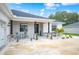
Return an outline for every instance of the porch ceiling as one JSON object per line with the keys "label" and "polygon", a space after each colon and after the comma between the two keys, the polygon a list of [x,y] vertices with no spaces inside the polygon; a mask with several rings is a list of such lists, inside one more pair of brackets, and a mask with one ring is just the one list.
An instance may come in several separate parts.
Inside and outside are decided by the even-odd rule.
{"label": "porch ceiling", "polygon": [[16,21],[20,21],[31,22],[52,22],[52,20],[50,19],[45,19],[33,18],[21,17],[16,17],[11,20]]}

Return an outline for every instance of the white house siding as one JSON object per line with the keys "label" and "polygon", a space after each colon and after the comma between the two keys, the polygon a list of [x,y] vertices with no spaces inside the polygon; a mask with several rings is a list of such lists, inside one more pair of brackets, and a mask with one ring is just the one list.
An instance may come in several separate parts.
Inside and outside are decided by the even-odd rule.
{"label": "white house siding", "polygon": [[16,34],[17,32],[20,33],[20,24],[27,24],[28,27],[27,32],[27,36],[33,37],[32,36],[34,33],[34,23],[32,22],[15,22],[14,20],[13,25],[13,34]]}
{"label": "white house siding", "polygon": [[[47,34],[48,30],[48,22],[44,23],[43,24],[43,33],[45,33],[46,32]],[[52,31],[52,23],[50,21],[49,28],[49,32],[51,33]]]}
{"label": "white house siding", "polygon": [[62,24],[64,24],[64,22],[52,22],[52,27],[55,26],[57,27],[55,28],[62,28]]}
{"label": "white house siding", "polygon": [[20,30],[20,22],[17,22],[13,21],[13,34],[16,34],[18,32],[19,34]]}
{"label": "white house siding", "polygon": [[9,21],[8,17],[3,13],[4,12],[0,10],[0,20],[4,21],[4,22],[8,23]]}
{"label": "white house siding", "polygon": [[79,34],[79,28],[65,28],[64,31],[66,33],[70,33]]}
{"label": "white house siding", "polygon": [[43,26],[43,33],[48,32],[48,23],[44,23]]}
{"label": "white house siding", "polygon": [[3,12],[4,11],[0,10],[0,47],[1,47],[6,44],[7,40],[7,36],[9,35],[8,26],[9,19],[8,18]]}
{"label": "white house siding", "polygon": [[[16,34],[17,32],[20,33],[20,24],[27,24],[28,28],[27,31],[27,36],[31,38],[32,36],[33,38],[34,32],[34,22],[24,22],[20,21],[22,22],[17,21],[13,21],[13,34]],[[48,30],[48,23],[47,22],[45,23],[39,23],[40,27],[39,25],[40,29],[39,27],[39,33],[41,30],[43,34],[44,33],[46,32],[47,34]],[[50,27],[50,30],[49,30],[51,33],[51,23],[49,27]]]}
{"label": "white house siding", "polygon": [[6,30],[5,23],[4,23],[0,21],[0,47],[2,47],[6,41]]}
{"label": "white house siding", "polygon": [[65,26],[64,27],[64,32],[67,33],[72,33],[79,34],[79,22],[78,22]]}
{"label": "white house siding", "polygon": [[[28,28],[27,30],[27,34],[30,38],[33,37],[34,33],[34,22],[13,22],[13,34],[16,34],[17,32],[20,33],[20,24],[24,24],[22,23],[27,24]],[[39,27],[39,34],[41,30],[42,34],[43,33],[47,32],[46,33],[48,32],[48,23],[39,23],[40,27],[39,25],[40,29]],[[50,33],[51,31],[51,23],[50,25]]]}

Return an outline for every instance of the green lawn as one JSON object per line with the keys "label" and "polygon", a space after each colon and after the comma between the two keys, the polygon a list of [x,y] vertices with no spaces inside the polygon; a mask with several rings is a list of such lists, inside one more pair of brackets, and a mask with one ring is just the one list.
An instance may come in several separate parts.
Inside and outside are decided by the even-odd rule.
{"label": "green lawn", "polygon": [[66,35],[78,36],[79,36],[79,34],[69,33],[63,33]]}

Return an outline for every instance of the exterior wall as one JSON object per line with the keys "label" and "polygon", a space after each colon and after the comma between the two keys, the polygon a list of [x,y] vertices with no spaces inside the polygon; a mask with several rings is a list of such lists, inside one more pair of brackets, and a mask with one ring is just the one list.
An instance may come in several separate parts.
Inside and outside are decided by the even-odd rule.
{"label": "exterior wall", "polygon": [[20,24],[27,24],[28,28],[27,32],[27,36],[31,36],[30,37],[34,34],[34,23],[28,22],[13,22],[13,34],[16,34],[17,32],[20,33]]}
{"label": "exterior wall", "polygon": [[0,10],[0,20],[4,21],[4,22],[8,23],[9,21],[8,17]]}
{"label": "exterior wall", "polygon": [[52,26],[61,27],[62,27],[62,24],[64,23],[60,22],[54,22],[53,21]]}
{"label": "exterior wall", "polygon": [[[44,23],[43,26],[43,33],[47,32],[48,34],[48,23]],[[49,26],[49,31],[51,34],[52,30],[52,23],[50,23]]]}
{"label": "exterior wall", "polygon": [[61,29],[62,25],[63,24],[57,23],[59,24],[52,24],[55,25],[58,29],[60,27]]}
{"label": "exterior wall", "polygon": [[70,24],[66,26],[64,26],[64,29],[65,33],[72,33],[79,34],[79,22],[75,22],[77,23]]}
{"label": "exterior wall", "polygon": [[[28,27],[27,34],[30,38],[33,37],[34,33],[34,22],[17,22],[13,21],[13,34],[16,34],[17,32],[20,33],[20,24],[27,24]],[[39,23],[39,34],[41,30],[42,33],[45,33],[46,32],[47,34],[48,30],[48,23]],[[51,27],[52,29],[51,25],[53,24],[50,24],[49,28],[50,26],[50,33],[52,31]]]}
{"label": "exterior wall", "polygon": [[70,33],[79,34],[79,28],[64,28],[64,32],[66,33]]}
{"label": "exterior wall", "polygon": [[7,37],[9,34],[9,29],[7,23],[8,25],[9,20],[7,16],[0,10],[0,25],[1,23],[0,28],[0,35],[1,33],[0,38],[0,47],[1,47],[7,43]]}
{"label": "exterior wall", "polygon": [[6,32],[7,32],[6,35],[9,35],[10,33],[10,29],[8,25],[10,19],[1,11],[0,12],[0,20],[4,22],[5,22]]}
{"label": "exterior wall", "polygon": [[43,26],[43,33],[48,32],[48,23],[44,23]]}
{"label": "exterior wall", "polygon": [[16,34],[18,32],[19,34],[20,30],[20,22],[14,22],[13,20],[13,34]]}
{"label": "exterior wall", "polygon": [[62,24],[57,24],[57,28],[61,29],[62,28]]}

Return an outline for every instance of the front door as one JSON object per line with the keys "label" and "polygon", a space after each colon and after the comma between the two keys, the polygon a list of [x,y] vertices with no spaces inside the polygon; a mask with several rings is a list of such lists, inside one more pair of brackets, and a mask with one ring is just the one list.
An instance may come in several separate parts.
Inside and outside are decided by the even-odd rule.
{"label": "front door", "polygon": [[39,33],[39,24],[34,24],[34,31],[35,33]]}

